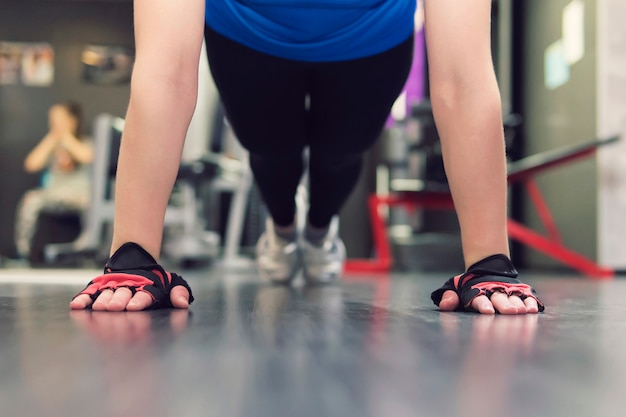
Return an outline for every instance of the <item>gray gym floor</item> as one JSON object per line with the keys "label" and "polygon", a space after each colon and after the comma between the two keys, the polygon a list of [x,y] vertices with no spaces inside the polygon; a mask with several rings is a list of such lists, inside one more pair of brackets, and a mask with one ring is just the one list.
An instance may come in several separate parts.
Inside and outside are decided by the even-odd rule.
{"label": "gray gym floor", "polygon": [[67,308],[68,299],[91,278],[91,271],[0,271],[0,416],[108,416],[302,417],[505,416],[626,416],[626,281],[595,282],[576,276],[526,275],[549,307],[540,316],[481,316],[474,314],[440,313],[430,304],[429,292],[441,284],[448,275],[417,273],[375,277],[351,276],[340,285],[316,288],[279,288],[261,282],[252,274],[229,274],[217,269],[184,273],[191,282],[197,298],[190,312],[165,310],[139,313],[71,312]]}

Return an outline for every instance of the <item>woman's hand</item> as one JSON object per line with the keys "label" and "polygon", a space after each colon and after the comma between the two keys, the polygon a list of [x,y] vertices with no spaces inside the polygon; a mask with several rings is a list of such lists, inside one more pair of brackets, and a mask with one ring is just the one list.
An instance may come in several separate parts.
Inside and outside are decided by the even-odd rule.
{"label": "woman's hand", "polygon": [[93,162],[93,149],[89,144],[82,141],[77,138],[69,131],[59,135],[59,145],[71,155],[75,161],[81,164],[87,164]]}

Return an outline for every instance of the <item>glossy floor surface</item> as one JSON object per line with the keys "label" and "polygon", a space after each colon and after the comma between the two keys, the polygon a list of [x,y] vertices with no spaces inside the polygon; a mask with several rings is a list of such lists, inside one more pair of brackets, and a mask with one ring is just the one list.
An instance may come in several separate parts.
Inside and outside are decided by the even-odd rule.
{"label": "glossy floor surface", "polygon": [[429,293],[447,277],[435,274],[413,274],[372,277],[352,276],[340,285],[316,288],[279,288],[258,281],[254,274],[234,274],[216,270],[187,272],[197,298],[190,311],[124,313],[69,312],[67,301],[90,277],[88,271],[22,271],[0,270],[0,416],[126,416],[285,417],[522,416],[626,416],[626,281],[592,282],[578,276],[527,275],[548,306],[544,315],[510,317],[438,312],[430,303]]}

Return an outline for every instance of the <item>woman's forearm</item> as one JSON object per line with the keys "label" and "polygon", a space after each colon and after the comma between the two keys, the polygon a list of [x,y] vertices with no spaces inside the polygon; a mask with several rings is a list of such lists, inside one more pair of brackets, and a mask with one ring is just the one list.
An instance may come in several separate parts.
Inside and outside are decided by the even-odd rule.
{"label": "woman's forearm", "polygon": [[49,133],[40,142],[27,156],[24,162],[24,169],[30,173],[35,173],[44,169],[48,163],[50,158],[58,143],[57,137]]}

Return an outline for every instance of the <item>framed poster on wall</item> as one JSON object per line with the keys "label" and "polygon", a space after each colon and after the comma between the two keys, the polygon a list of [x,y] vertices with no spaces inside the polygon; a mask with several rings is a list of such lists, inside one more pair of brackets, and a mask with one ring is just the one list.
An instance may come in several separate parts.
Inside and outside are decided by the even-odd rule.
{"label": "framed poster on wall", "polygon": [[134,54],[129,48],[113,46],[109,46],[87,45],[82,52],[82,63],[83,67],[82,74],[83,81],[92,84],[112,85],[119,84],[126,84],[130,82],[134,60]]}
{"label": "framed poster on wall", "polygon": [[36,43],[8,42],[0,41],[0,85],[22,85],[36,87],[46,87],[52,85],[54,81],[54,49],[49,43]]}

